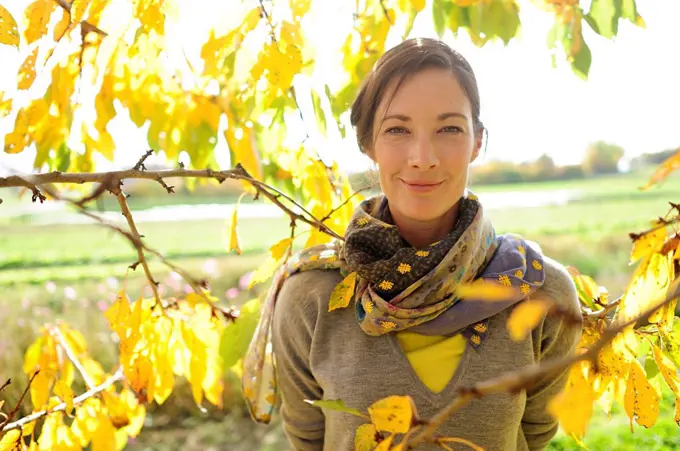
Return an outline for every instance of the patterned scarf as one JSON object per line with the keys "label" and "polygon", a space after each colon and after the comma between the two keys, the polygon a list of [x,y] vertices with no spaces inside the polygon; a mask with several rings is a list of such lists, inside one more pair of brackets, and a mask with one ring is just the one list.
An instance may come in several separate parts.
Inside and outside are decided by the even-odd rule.
{"label": "patterned scarf", "polygon": [[[275,363],[271,342],[271,325],[277,296],[284,281],[295,273],[312,269],[338,269],[345,276],[354,271],[358,275],[353,299],[357,323],[366,334],[375,336],[408,329],[419,334],[452,336],[461,332],[474,348],[479,348],[487,336],[489,318],[525,298],[544,282],[543,259],[539,249],[516,235],[497,236],[491,223],[484,215],[482,206],[475,194],[469,193],[461,199],[457,222],[454,227],[443,239],[424,248],[414,248],[404,241],[392,220],[386,200],[383,196],[374,197],[363,202],[356,210],[345,234],[345,243],[336,242],[306,249],[294,256],[275,273],[262,308],[261,317],[243,363],[242,391],[252,417],[258,423],[269,423],[277,395]],[[456,287],[480,279],[515,288],[513,297],[500,301],[467,298],[461,301],[455,294]]]}

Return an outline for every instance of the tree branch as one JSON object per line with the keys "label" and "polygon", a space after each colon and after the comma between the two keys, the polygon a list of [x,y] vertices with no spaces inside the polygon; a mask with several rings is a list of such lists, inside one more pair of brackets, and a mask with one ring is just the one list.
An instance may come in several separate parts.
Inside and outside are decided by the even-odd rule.
{"label": "tree branch", "polygon": [[96,385],[89,375],[71,347],[67,342],[63,334],[58,326],[50,325],[48,327],[49,332],[57,341],[60,346],[64,351],[69,359],[82,376],[88,389],[93,389]]}
{"label": "tree branch", "polygon": [[[47,184],[62,183],[72,183],[76,184],[91,183],[107,183],[111,185],[126,179],[143,179],[159,181],[168,178],[178,177],[187,178],[213,178],[221,182],[227,179],[235,179],[247,181],[261,194],[266,197],[292,219],[301,221],[339,240],[344,240],[342,238],[293,199],[275,188],[253,178],[248,173],[239,163],[234,169],[219,171],[214,171],[210,169],[198,170],[175,169],[152,171],[144,171],[136,169],[94,173],[66,173],[55,171],[36,175],[0,177],[0,188],[9,187],[25,187],[34,191],[33,200],[39,199],[45,199],[37,187]],[[279,198],[283,198],[299,209],[305,214],[296,213],[289,207],[283,204]]]}
{"label": "tree branch", "polygon": [[628,328],[635,325],[639,320],[648,318],[654,312],[680,295],[680,284],[674,291],[666,295],[664,299],[632,318],[614,327],[610,326],[604,330],[598,342],[580,354],[575,354],[524,367],[512,372],[466,387],[461,387],[456,391],[457,396],[443,409],[430,420],[422,431],[407,443],[403,443],[404,449],[410,449],[416,445],[430,439],[435,430],[448,418],[473,398],[480,398],[492,394],[508,392],[513,393],[531,386],[542,377],[562,371],[581,360],[595,360],[601,350],[619,334]]}
{"label": "tree branch", "polygon": [[[141,244],[141,238],[134,221],[126,199],[125,194],[120,189],[116,189],[115,194],[120,205],[123,215],[127,220],[131,233]],[[145,257],[143,248],[139,246],[135,246],[138,254],[138,260],[141,264],[144,270],[146,276],[150,284],[155,300],[157,304],[163,307],[163,304],[160,298],[158,290],[158,283],[154,280]]]}
{"label": "tree branch", "polygon": [[[5,426],[0,429],[0,432],[5,432],[22,427],[25,425],[51,413],[63,411],[66,409],[66,403],[62,403],[48,410],[39,411],[20,419],[15,422],[6,424]],[[79,405],[86,400],[96,395],[105,390],[115,383],[123,379],[123,374],[120,368],[115,374],[110,377],[100,385],[91,389],[79,396],[74,398],[73,403],[74,406]]]}
{"label": "tree branch", "polygon": [[14,416],[19,410],[24,399],[29,390],[32,383],[40,371],[36,370],[32,375],[27,385],[18,401],[16,405],[6,418],[0,425],[0,432],[4,432],[6,427],[7,427]]}

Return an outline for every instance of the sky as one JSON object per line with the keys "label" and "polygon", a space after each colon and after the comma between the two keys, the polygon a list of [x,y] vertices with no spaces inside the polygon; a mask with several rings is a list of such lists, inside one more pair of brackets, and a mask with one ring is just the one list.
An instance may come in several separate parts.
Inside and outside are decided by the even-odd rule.
{"label": "sky", "polygon": [[[680,57],[680,28],[676,25],[680,12],[680,3],[676,0],[638,1],[638,8],[647,25],[644,30],[622,21],[618,36],[612,40],[603,38],[584,27],[585,37],[594,56],[589,79],[584,81],[577,77],[558,53],[558,66],[553,68],[545,37],[552,24],[551,15],[537,9],[527,0],[520,0],[523,25],[520,36],[506,47],[501,43],[492,43],[480,48],[475,47],[463,32],[457,39],[450,36],[444,39],[469,60],[477,76],[482,102],[481,118],[489,130],[489,140],[485,155],[476,164],[497,160],[520,162],[532,160],[547,153],[559,164],[574,164],[580,161],[589,143],[602,140],[623,146],[627,157],[680,146]],[[215,13],[216,3],[210,0],[191,0],[189,9],[180,9],[179,23],[167,32],[177,44],[181,43],[193,55],[205,36],[195,31],[206,27],[206,18],[212,19],[214,23],[234,15],[230,5],[221,15]],[[313,11],[319,20],[310,21],[309,34],[323,39],[344,37],[343,31],[349,23],[354,2],[317,2]],[[146,148],[145,133],[120,116],[109,125],[118,148],[116,164],[125,167],[135,162]],[[343,169],[351,171],[369,168],[369,160],[359,152],[351,134],[343,142],[330,138],[331,143],[316,135],[320,146],[333,149],[333,156]],[[0,45],[0,90],[11,90],[15,83],[15,74],[23,58],[15,49]],[[28,150],[18,155],[0,154],[0,173],[9,168],[29,172],[35,151]],[[425,13],[417,22],[412,35],[435,37],[431,24],[431,14]],[[330,56],[318,60],[322,76],[332,77],[337,58]],[[0,0],[17,17],[29,0]],[[228,153],[222,137],[216,150],[218,161],[228,165]],[[4,121],[0,126],[0,137],[12,125]],[[391,39],[387,46],[398,44],[398,39]]]}

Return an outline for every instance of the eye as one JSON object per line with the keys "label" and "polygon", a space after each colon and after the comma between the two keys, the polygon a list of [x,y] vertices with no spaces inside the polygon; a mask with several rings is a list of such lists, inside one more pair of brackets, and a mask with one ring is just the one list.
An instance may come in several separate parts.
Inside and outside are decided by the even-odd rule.
{"label": "eye", "polygon": [[385,130],[385,133],[390,134],[404,134],[409,132],[406,128],[399,126],[394,126],[396,127],[391,127]]}
{"label": "eye", "polygon": [[446,126],[441,129],[441,131],[443,131],[445,133],[463,133],[463,129],[457,126]]}

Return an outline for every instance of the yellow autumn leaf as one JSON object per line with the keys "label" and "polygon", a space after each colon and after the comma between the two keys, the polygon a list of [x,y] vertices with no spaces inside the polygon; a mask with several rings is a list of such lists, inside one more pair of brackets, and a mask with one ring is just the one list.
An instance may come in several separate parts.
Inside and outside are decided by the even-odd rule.
{"label": "yellow autumn leaf", "polygon": [[[650,256],[646,265],[641,265],[636,268],[631,281],[628,285],[615,315],[615,323],[628,321],[663,300],[673,278],[673,266],[672,255],[663,255],[656,253]],[[650,322],[656,323],[663,318],[664,308],[660,308],[648,317]]]}
{"label": "yellow autumn leaf", "polygon": [[377,446],[376,437],[377,432],[373,424],[367,423],[368,424],[363,424],[357,428],[355,435],[354,442],[355,451],[374,451],[376,444]]}
{"label": "yellow autumn leaf", "polygon": [[4,92],[0,92],[0,119],[4,118],[6,116],[10,113],[12,109],[13,102],[12,98],[4,99]]}
{"label": "yellow autumn leaf", "polygon": [[228,250],[229,252],[234,251],[237,255],[241,255],[242,252],[239,241],[238,226],[238,202],[234,207],[229,228],[229,235]]}
{"label": "yellow autumn leaf", "polygon": [[30,386],[30,394],[34,410],[40,410],[46,405],[49,399],[50,395],[51,378],[47,375],[45,371],[40,371],[35,377]]}
{"label": "yellow autumn leaf", "polygon": [[278,260],[283,257],[287,250],[291,247],[293,242],[293,238],[289,237],[281,240],[275,244],[270,247],[271,256],[276,260]]}
{"label": "yellow autumn leaf", "polygon": [[415,406],[410,396],[395,396],[397,395],[384,398],[377,401],[370,406],[368,410],[372,423],[378,431],[383,431],[393,433],[406,433],[412,425],[414,419],[417,415]]}
{"label": "yellow autumn leaf", "polygon": [[91,0],[73,0],[70,13],[71,17],[71,23],[78,23],[82,21],[84,17]]}
{"label": "yellow autumn leaf", "polygon": [[[233,167],[239,162],[252,177],[258,180],[262,180],[263,175],[260,157],[254,143],[255,137],[252,128],[237,125],[234,115],[227,111],[228,124],[227,129],[223,132],[231,154],[231,162]],[[253,187],[244,180],[243,185],[248,191],[252,193]]]}
{"label": "yellow autumn leaf", "polygon": [[14,18],[7,9],[0,5],[0,44],[5,44],[17,47],[19,47],[20,40],[17,23]]}
{"label": "yellow autumn leaf", "polygon": [[58,380],[54,386],[54,394],[58,396],[66,405],[65,413],[70,416],[72,412],[74,407],[73,402],[74,395],[70,387],[62,380]]}
{"label": "yellow autumn leaf", "polygon": [[23,62],[19,69],[17,79],[18,77],[18,89],[23,90],[30,88],[34,81],[36,76],[36,71],[35,67],[36,61],[38,54],[39,49],[37,46]]}
{"label": "yellow autumn leaf", "polygon": [[253,272],[249,282],[249,290],[257,284],[265,281],[272,277],[276,271],[280,266],[279,261],[274,259],[269,255],[262,264]]}
{"label": "yellow autumn leaf", "polygon": [[332,238],[327,234],[318,230],[317,228],[312,228],[309,232],[309,236],[305,244],[305,249],[312,247],[329,242]]}
{"label": "yellow autumn leaf", "polygon": [[656,252],[658,252],[663,245],[667,235],[666,227],[660,227],[650,232],[636,237],[631,254],[630,263],[633,264],[639,260],[644,259]]}
{"label": "yellow autumn leaf", "polygon": [[630,423],[631,433],[633,430],[633,420],[646,428],[650,428],[655,424],[659,414],[659,404],[660,395],[653,386],[649,383],[644,370],[637,359],[633,359],[630,366],[630,370],[625,394],[624,395],[624,407],[626,412],[630,419]]}
{"label": "yellow autumn leaf", "polygon": [[21,439],[21,430],[15,429],[8,432],[0,438],[0,451],[12,451],[16,449],[17,442]]}
{"label": "yellow autumn leaf", "polygon": [[58,6],[57,2],[50,0],[35,0],[25,9],[22,25],[24,31],[24,35],[27,44],[31,44],[47,34],[48,28],[52,14]]}
{"label": "yellow autumn leaf", "polygon": [[659,369],[659,370],[667,384],[677,398],[680,397],[680,378],[677,373],[677,369],[671,359],[664,354],[660,347],[655,344],[652,344],[653,354],[654,359]]}
{"label": "yellow autumn leaf", "polygon": [[577,437],[584,437],[592,415],[593,405],[596,397],[591,384],[584,375],[584,365],[581,363],[575,365],[570,369],[568,381],[564,389],[556,396],[550,400],[547,407],[547,411],[560,422],[560,426],[567,434]]}
{"label": "yellow autumn leaf", "polygon": [[61,18],[55,25],[53,32],[53,39],[58,42],[61,40],[67,31],[71,26],[70,18],[70,14],[64,11]]}
{"label": "yellow autumn leaf", "polygon": [[395,434],[391,434],[380,442],[375,448],[375,451],[389,451]]}
{"label": "yellow autumn leaf", "polygon": [[552,306],[552,302],[545,299],[528,299],[515,306],[510,315],[507,322],[507,327],[510,337],[515,341],[523,341],[539,323],[544,316],[545,316]]}
{"label": "yellow autumn leaf", "polygon": [[311,0],[290,0],[290,5],[292,12],[293,19],[297,22],[299,22],[301,18],[305,16],[309,10],[311,5]]}
{"label": "yellow autumn leaf", "polygon": [[477,280],[469,283],[464,283],[457,286],[455,290],[455,295],[462,300],[469,299],[492,301],[505,301],[517,294],[517,289],[511,286],[509,287],[498,283],[494,281],[490,281],[482,279]]}
{"label": "yellow autumn leaf", "polygon": [[328,311],[330,312],[337,309],[347,307],[352,299],[354,295],[357,278],[357,272],[353,272],[348,275],[339,283],[334,288],[330,297]]}
{"label": "yellow autumn leaf", "polygon": [[667,178],[670,173],[675,170],[680,169],[680,148],[678,148],[677,152],[663,162],[656,170],[652,175],[649,180],[648,184],[641,188],[643,190],[647,190],[656,184],[660,183]]}

